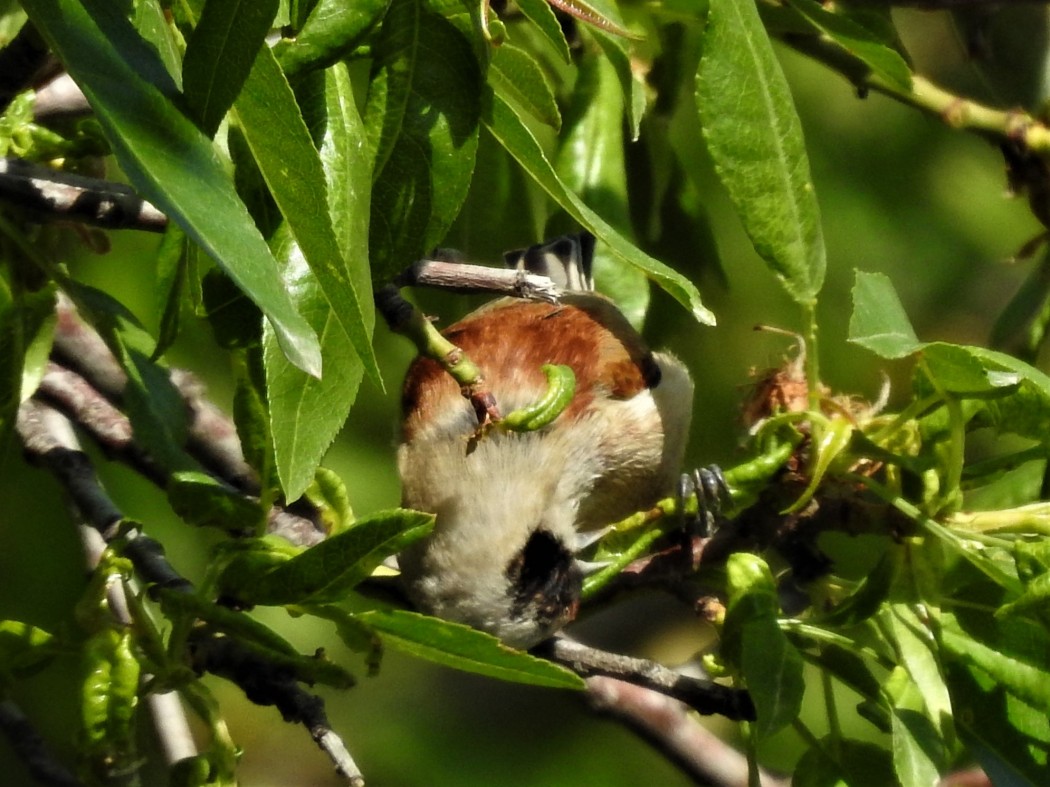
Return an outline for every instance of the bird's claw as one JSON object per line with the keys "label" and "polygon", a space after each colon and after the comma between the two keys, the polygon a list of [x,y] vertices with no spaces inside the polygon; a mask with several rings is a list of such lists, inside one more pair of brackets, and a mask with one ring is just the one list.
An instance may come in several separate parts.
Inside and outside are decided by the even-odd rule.
{"label": "bird's claw", "polygon": [[[680,477],[676,493],[678,508],[685,529],[693,530],[702,537],[709,537],[713,534],[722,505],[730,500],[730,490],[722,471],[716,464],[705,467],[698,468],[689,473],[683,473]],[[685,505],[690,498],[695,498],[697,505],[696,513],[692,522],[686,522]]]}

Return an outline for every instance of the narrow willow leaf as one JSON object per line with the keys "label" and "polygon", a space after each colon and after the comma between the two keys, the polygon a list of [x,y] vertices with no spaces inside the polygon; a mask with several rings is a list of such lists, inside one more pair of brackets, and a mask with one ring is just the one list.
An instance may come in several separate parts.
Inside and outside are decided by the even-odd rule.
{"label": "narrow willow leaf", "polygon": [[181,89],[181,67],[182,59],[179,47],[175,40],[172,26],[167,18],[159,0],[141,0],[135,3],[132,18],[133,25],[143,38],[152,45],[168,73],[176,82]]}
{"label": "narrow willow leaf", "polygon": [[28,0],[23,6],[85,94],[104,129],[120,165],[139,193],[171,217],[212,257],[265,313],[291,362],[311,374],[320,375],[320,352],[316,336],[293,306],[278,275],[277,264],[234,189],[225,162],[211,143],[171,102],[178,90],[155,54],[127,22],[110,24],[113,5],[99,0]]}
{"label": "narrow willow leaf", "polygon": [[188,523],[199,527],[216,527],[232,534],[256,533],[266,514],[258,502],[218,482],[208,474],[196,471],[179,471],[172,474],[166,489],[168,499],[173,511]]}
{"label": "narrow willow leaf", "polygon": [[827,10],[814,0],[790,0],[790,5],[796,9],[819,29],[848,52],[869,67],[873,73],[897,90],[911,92],[911,70],[904,58],[875,34],[843,14]]}
{"label": "narrow willow leaf", "polygon": [[922,345],[915,333],[890,279],[882,273],[869,273],[857,270],[852,294],[853,300],[853,310],[849,327],[849,341],[869,349],[881,357],[891,359],[904,357],[917,351]]}
{"label": "narrow willow leaf", "polygon": [[[354,401],[364,373],[364,365],[346,333],[339,326],[338,314],[320,279],[311,275],[300,248],[284,230],[275,236],[275,251],[285,266],[284,275],[296,305],[320,337],[325,373],[320,380],[308,377],[284,360],[271,331],[264,331],[264,354],[270,419],[278,470],[287,499],[296,500],[313,480],[317,466],[344,423]],[[370,212],[371,160],[364,140],[365,134],[345,66],[339,64],[326,71],[323,80],[325,126],[319,153],[327,186],[327,210],[340,256],[346,260],[355,292],[366,293],[371,289],[368,268],[368,225]],[[372,301],[368,299],[369,315],[373,319]]]}
{"label": "narrow willow leaf", "polygon": [[209,2],[205,4],[197,24],[187,42],[182,68],[184,99],[190,116],[207,136],[213,136],[240,91],[269,32],[280,0],[254,0],[250,2]]}
{"label": "narrow willow leaf", "polygon": [[760,557],[749,553],[738,552],[731,555],[726,563],[727,591],[727,609],[723,634],[724,655],[742,672],[756,709],[756,733],[764,739],[795,720],[800,712],[804,690],[802,657],[780,628],[777,619],[779,607],[774,580],[768,566]]}
{"label": "narrow willow leaf", "polygon": [[938,764],[942,758],[939,754],[943,747],[929,719],[921,714],[907,709],[896,709],[892,715],[892,746],[894,766],[900,785],[936,785],[940,778],[940,770]]}
{"label": "narrow willow leaf", "polygon": [[[371,379],[381,388],[382,382],[371,344],[374,321],[374,308],[367,271],[360,254],[349,257],[336,236],[328,200],[328,185],[322,164],[287,80],[270,51],[265,48],[258,56],[242,92],[234,107],[234,112],[260,170],[318,283],[320,292],[331,306],[330,313],[339,327],[345,332]],[[282,465],[279,457],[278,468],[284,483],[287,468]],[[360,158],[353,163],[367,171],[367,162]],[[354,243],[363,244],[365,237],[354,238]]]}
{"label": "narrow willow leaf", "polygon": [[402,610],[364,612],[358,615],[357,619],[381,633],[384,642],[404,652],[450,667],[504,680],[545,687],[578,690],[584,688],[583,679],[563,667],[505,646],[495,637],[462,625]]}
{"label": "narrow willow leaf", "polygon": [[[632,224],[628,207],[627,178],[624,150],[623,99],[613,65],[597,53],[579,60],[577,77],[567,118],[570,125],[562,135],[555,162],[556,172],[566,186],[626,237],[631,238]],[[649,304],[649,285],[644,273],[612,256],[604,244],[595,249],[594,274],[598,290],[613,299],[630,322],[640,330]]]}
{"label": "narrow willow leaf", "polygon": [[15,420],[19,406],[35,389],[42,377],[51,343],[51,328],[54,318],[54,289],[49,288],[36,293],[27,293],[10,277],[11,269],[6,266],[0,269],[0,358],[4,358],[4,367],[0,375],[0,450],[6,448],[14,433]]}
{"label": "narrow willow leaf", "polygon": [[178,225],[170,224],[166,229],[155,258],[156,272],[156,298],[154,310],[161,315],[159,323],[157,344],[150,359],[155,361],[165,353],[178,337],[181,320],[181,313],[188,285],[187,280],[189,264],[185,234]]}
{"label": "narrow willow leaf", "polygon": [[785,79],[753,2],[718,2],[710,4],[702,55],[696,79],[696,99],[707,146],[754,247],[781,280],[789,295],[802,305],[813,305],[825,276],[826,256],[820,220],[801,128]]}
{"label": "narrow willow leaf", "polygon": [[60,652],[60,648],[53,635],[44,629],[17,620],[2,620],[0,624],[0,676],[27,677],[45,666]]}
{"label": "narrow willow leaf", "polygon": [[999,685],[1044,714],[1050,713],[1050,683],[1047,679],[1047,665],[1045,657],[1042,664],[1030,664],[992,648],[965,635],[957,629],[946,627],[941,632],[941,644],[951,657],[970,668],[975,667],[986,673]]}
{"label": "narrow willow leaf", "polygon": [[594,0],[590,3],[585,0],[546,0],[553,6],[573,17],[600,30],[619,36],[629,38],[634,37],[632,33],[622,25],[615,3],[604,0]]}
{"label": "narrow willow leaf", "polygon": [[923,624],[908,604],[897,603],[888,607],[885,619],[891,627],[900,659],[923,698],[927,713],[938,728],[953,716],[951,704],[932,634]]}
{"label": "narrow willow leaf", "polygon": [[475,164],[482,79],[480,67],[471,43],[451,20],[430,11],[419,0],[393,0],[372,50],[374,61],[365,117],[374,156],[373,183],[369,247],[375,276],[388,279],[404,269],[441,241],[465,199]]}
{"label": "narrow willow leaf", "polygon": [[432,515],[406,510],[395,510],[374,513],[343,531],[296,555],[230,592],[245,604],[280,605],[305,603],[320,604],[342,600],[353,587],[369,576],[383,559],[400,551],[432,530],[434,519]]}
{"label": "narrow willow leaf", "polygon": [[622,38],[597,30],[592,33],[608,62],[612,66],[623,94],[623,111],[628,123],[631,142],[639,140],[642,118],[647,108],[646,85],[637,75],[633,66],[628,42]]}
{"label": "narrow willow leaf", "polygon": [[876,613],[881,605],[886,600],[899,572],[902,558],[899,548],[889,547],[873,570],[863,579],[855,591],[830,611],[818,618],[818,623],[825,626],[838,627],[851,626],[866,620]]}
{"label": "narrow willow leaf", "polygon": [[497,95],[489,93],[484,97],[483,122],[492,134],[542,188],[573,218],[607,244],[613,253],[622,260],[639,269],[688,309],[699,322],[711,325],[715,323],[715,316],[702,304],[698,290],[688,279],[643,252],[628,241],[569,189],[560,179],[536,139],[510,106]]}
{"label": "narrow willow leaf", "polygon": [[293,40],[284,39],[274,46],[273,51],[283,70],[290,76],[319,68],[327,68],[360,44],[383,17],[391,0],[359,0],[349,3],[344,0],[320,0],[310,13]]}
{"label": "narrow willow leaf", "polygon": [[122,394],[124,410],[129,418],[137,444],[149,447],[150,457],[163,469],[169,472],[196,468],[197,464],[183,449],[187,435],[187,413],[184,401],[172,383],[168,371],[150,360],[154,352],[154,341],[128,309],[105,292],[69,280],[63,283],[65,291],[76,304],[81,315],[93,325],[128,377]]}
{"label": "narrow willow leaf", "polygon": [[526,18],[530,20],[550,43],[555,51],[566,64],[572,62],[568,44],[561,26],[549,3],[545,0],[520,0],[516,4]]}
{"label": "narrow willow leaf", "polygon": [[[1050,749],[1040,728],[1046,725],[1046,711],[1039,712],[1030,707],[1027,713],[1011,695],[1007,687],[978,665],[978,661],[989,661],[996,673],[1003,673],[1004,658],[981,645],[982,653],[975,659],[967,653],[976,642],[959,634],[958,641],[944,644],[953,656],[946,659],[946,672],[955,714],[955,724],[961,739],[995,785],[1033,785],[1046,783]],[[1039,671],[1041,682],[1045,683],[1045,668]],[[989,723],[989,719],[997,719],[999,723]],[[1024,679],[1019,675],[1014,679]]]}
{"label": "narrow willow leaf", "polygon": [[562,120],[552,86],[543,70],[529,52],[505,42],[495,49],[487,75],[490,84],[501,96],[516,103],[536,119],[556,130],[560,129]]}

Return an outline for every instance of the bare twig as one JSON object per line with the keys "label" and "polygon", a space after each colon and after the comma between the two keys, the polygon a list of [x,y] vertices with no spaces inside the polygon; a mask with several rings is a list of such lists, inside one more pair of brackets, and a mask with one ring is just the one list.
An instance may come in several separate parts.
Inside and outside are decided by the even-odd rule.
{"label": "bare twig", "polygon": [[92,111],[90,105],[80,88],[68,74],[62,72],[36,90],[33,100],[33,110],[34,118],[39,121],[45,121],[54,118],[86,115]]}
{"label": "bare twig", "polygon": [[[747,758],[703,726],[690,714],[686,705],[666,695],[614,678],[595,676],[586,679],[588,697],[596,710],[619,720],[646,739],[698,783],[723,787],[745,787],[750,784]],[[789,781],[761,771],[758,783],[763,787],[788,787]]]}
{"label": "bare twig", "polygon": [[491,392],[487,389],[481,369],[460,349],[443,336],[425,315],[403,298],[396,285],[388,285],[375,292],[375,302],[379,313],[383,316],[391,330],[410,339],[421,355],[435,361],[460,385],[463,395],[472,405],[480,427],[499,421],[502,417],[495,399]]}
{"label": "bare twig", "polygon": [[556,302],[561,293],[549,277],[507,268],[496,268],[437,259],[425,259],[417,262],[403,273],[397,280],[398,286],[424,286],[465,293],[487,293],[508,295],[521,298],[551,302]]}
{"label": "bare twig", "polygon": [[331,759],[338,773],[346,778],[349,784],[360,787],[365,783],[361,773],[339,736],[333,731],[325,713],[323,699],[304,690],[292,676],[237,640],[208,629],[202,628],[192,632],[190,643],[194,664],[199,668],[224,677],[239,686],[250,701],[262,705],[273,705],[278,709],[285,721],[299,723],[306,727],[317,744]]}
{"label": "bare twig", "polygon": [[45,218],[80,222],[109,229],[135,229],[161,233],[167,227],[167,217],[153,205],[139,197],[131,188],[114,182],[63,172],[17,159],[3,158],[0,162],[0,198],[30,210]]}
{"label": "bare twig", "polygon": [[755,709],[747,692],[730,688],[710,681],[681,674],[655,662],[608,652],[589,647],[563,636],[557,636],[533,649],[534,654],[565,666],[583,677],[600,676],[612,677],[659,692],[680,701],[702,714],[719,714],[733,720],[755,720]]}
{"label": "bare twig", "polygon": [[[103,488],[88,457],[80,450],[71,422],[54,408],[36,399],[29,399],[19,409],[16,428],[27,454],[55,475],[86,524],[102,538],[88,543],[89,560],[96,562],[105,544],[123,539],[121,553],[131,561],[137,573],[145,582],[180,592],[192,592],[193,585],[178,573],[167,560],[160,544],[142,533],[139,528],[128,523]],[[234,679],[254,702],[277,705],[286,719],[302,723],[352,785],[362,784],[360,773],[339,737],[328,723],[322,699],[305,691],[289,675],[281,675],[255,652],[204,625],[194,630],[195,643],[221,641],[222,650],[197,648],[195,663],[197,667]],[[186,743],[181,726],[165,748],[173,752],[184,752]],[[123,598],[111,596],[112,607],[127,623],[131,620]]]}

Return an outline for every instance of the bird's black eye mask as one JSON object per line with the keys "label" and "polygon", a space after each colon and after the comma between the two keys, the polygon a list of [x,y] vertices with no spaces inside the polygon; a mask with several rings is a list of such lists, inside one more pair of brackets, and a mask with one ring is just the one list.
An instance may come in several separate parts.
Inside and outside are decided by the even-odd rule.
{"label": "bird's black eye mask", "polygon": [[511,586],[512,603],[510,612],[513,617],[520,618],[528,615],[548,624],[560,620],[566,622],[574,616],[582,588],[582,573],[565,545],[545,530],[537,530],[532,534],[524,547],[507,566],[506,574]]}

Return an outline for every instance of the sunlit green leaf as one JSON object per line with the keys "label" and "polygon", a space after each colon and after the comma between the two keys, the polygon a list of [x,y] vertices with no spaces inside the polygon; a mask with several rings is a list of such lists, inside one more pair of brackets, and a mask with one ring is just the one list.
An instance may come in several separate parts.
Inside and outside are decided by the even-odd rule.
{"label": "sunlit green leaf", "polygon": [[581,678],[562,667],[520,651],[506,647],[495,637],[462,625],[402,610],[364,612],[356,617],[380,633],[385,643],[399,650],[446,666],[495,678],[538,686],[567,689],[582,689],[584,685]]}
{"label": "sunlit green leaf", "polygon": [[849,341],[864,347],[884,358],[900,358],[913,353],[920,348],[921,344],[913,329],[890,279],[883,274],[857,271],[853,292],[853,309],[849,329]]}
{"label": "sunlit green leaf", "polygon": [[784,77],[753,2],[717,2],[710,5],[702,55],[696,81],[696,98],[707,146],[753,245],[782,281],[786,290],[799,304],[813,304],[824,280],[826,257],[819,211],[810,174],[801,126]]}
{"label": "sunlit green leaf", "polygon": [[343,531],[296,555],[254,578],[243,577],[245,585],[228,590],[243,603],[269,605],[308,603],[314,604],[340,600],[356,585],[371,574],[383,559],[399,552],[408,545],[429,533],[433,526],[433,515],[405,510],[395,510],[375,513],[357,522]]}
{"label": "sunlit green leaf", "polygon": [[393,0],[372,50],[373,66],[365,116],[374,158],[369,250],[376,277],[389,278],[403,270],[440,242],[465,200],[475,162],[482,74],[470,42],[451,21],[427,9],[419,0]]}
{"label": "sunlit green leaf", "polygon": [[[319,291],[331,306],[330,315],[347,336],[372,380],[381,386],[381,380],[371,343],[374,313],[368,269],[360,254],[349,255],[350,248],[341,244],[333,226],[333,216],[338,215],[329,206],[327,177],[290,87],[270,51],[265,49],[258,56],[241,94],[234,106],[234,112],[273,197],[286,220],[319,287]],[[367,162],[359,156],[341,166],[354,167],[357,178],[367,177]],[[288,469],[278,452],[278,468],[284,483],[288,483]],[[333,194],[340,207],[346,207],[347,197]],[[355,231],[362,228],[355,215],[344,220],[352,221]],[[340,154],[353,157],[356,150],[351,147]],[[352,239],[355,244],[363,245],[364,237],[360,235]],[[345,117],[333,117],[333,123],[346,123]],[[348,186],[341,178],[333,187]]]}
{"label": "sunlit green leaf", "polygon": [[209,2],[205,4],[197,24],[187,42],[182,71],[185,103],[191,117],[207,136],[213,136],[241,89],[272,25],[278,6],[278,0],[255,0],[251,2]]}
{"label": "sunlit green leaf", "polygon": [[843,14],[828,10],[813,0],[790,0],[790,5],[799,11],[821,31],[870,68],[872,72],[897,90],[911,91],[911,70],[902,56],[886,44],[875,34]]}
{"label": "sunlit green leaf", "polygon": [[558,130],[562,120],[552,87],[545,73],[528,51],[506,43],[496,48],[488,72],[489,84],[506,99],[514,101],[536,119]]}
{"label": "sunlit green leaf", "polygon": [[558,176],[536,139],[510,106],[497,95],[487,94],[482,120],[493,135],[544,190],[573,218],[607,244],[613,253],[625,262],[638,268],[688,309],[699,322],[714,325],[714,315],[702,304],[698,290],[690,281],[640,250],[618,233],[600,216],[568,189]]}
{"label": "sunlit green leaf", "polygon": [[178,222],[266,314],[291,362],[310,373],[320,374],[319,344],[305,320],[295,310],[278,275],[277,266],[262,237],[235,192],[225,162],[213,145],[171,102],[178,91],[163,65],[125,19],[113,18],[116,7],[101,0],[28,0],[23,6],[87,96],[123,170],[141,195]]}
{"label": "sunlit green leaf", "polygon": [[[270,331],[264,334],[267,387],[271,424],[279,472],[287,499],[296,500],[312,481],[318,463],[345,421],[360,384],[364,368],[355,346],[339,325],[339,306],[330,296],[323,279],[311,275],[298,245],[282,230],[275,239],[276,252],[285,264],[284,275],[297,306],[320,337],[326,372],[320,380],[310,378],[284,361]],[[322,103],[325,122],[319,154],[324,173],[332,239],[345,262],[354,292],[364,294],[372,290],[368,270],[369,201],[371,184],[371,164],[364,138],[364,131],[345,66],[336,66],[325,72]],[[371,333],[374,312],[371,298],[366,297],[368,318],[367,335]]]}
{"label": "sunlit green leaf", "polygon": [[360,44],[382,18],[391,0],[369,0],[350,2],[343,0],[320,0],[310,12],[305,22],[293,40],[284,39],[274,46],[273,51],[283,70],[291,76],[316,68],[326,68]]}

